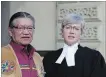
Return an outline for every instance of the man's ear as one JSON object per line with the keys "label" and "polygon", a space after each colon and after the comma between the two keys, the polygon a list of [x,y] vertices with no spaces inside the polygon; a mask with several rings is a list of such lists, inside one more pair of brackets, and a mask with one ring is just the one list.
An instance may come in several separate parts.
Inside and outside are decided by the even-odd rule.
{"label": "man's ear", "polygon": [[63,39],[63,28],[61,28],[61,33],[60,34],[62,37]]}
{"label": "man's ear", "polygon": [[10,36],[12,36],[12,29],[8,27],[8,31]]}

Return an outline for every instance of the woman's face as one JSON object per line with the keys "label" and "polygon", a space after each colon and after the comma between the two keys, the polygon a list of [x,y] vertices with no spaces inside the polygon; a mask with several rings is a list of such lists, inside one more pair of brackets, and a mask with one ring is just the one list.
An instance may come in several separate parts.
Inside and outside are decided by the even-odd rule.
{"label": "woman's face", "polygon": [[81,30],[81,25],[79,24],[68,24],[67,26],[66,24],[62,30],[62,37],[63,37],[66,44],[70,45],[74,44],[80,40]]}

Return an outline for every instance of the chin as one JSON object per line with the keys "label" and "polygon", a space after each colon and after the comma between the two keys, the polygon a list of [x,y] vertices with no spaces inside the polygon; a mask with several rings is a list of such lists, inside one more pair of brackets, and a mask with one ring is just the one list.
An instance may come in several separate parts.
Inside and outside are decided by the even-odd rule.
{"label": "chin", "polygon": [[69,46],[73,45],[75,43],[68,43]]}
{"label": "chin", "polygon": [[69,45],[71,46],[72,45],[76,43],[77,42],[69,41],[68,44]]}
{"label": "chin", "polygon": [[24,42],[21,44],[26,45],[27,45],[31,43],[32,42]]}

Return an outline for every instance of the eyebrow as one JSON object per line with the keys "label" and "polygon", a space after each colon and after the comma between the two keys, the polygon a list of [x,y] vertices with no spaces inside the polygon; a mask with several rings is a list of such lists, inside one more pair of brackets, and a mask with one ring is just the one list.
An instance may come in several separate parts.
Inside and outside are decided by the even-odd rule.
{"label": "eyebrow", "polygon": [[18,25],[20,24],[16,25],[17,26],[21,26],[26,27],[24,26],[29,27],[33,27],[33,25]]}

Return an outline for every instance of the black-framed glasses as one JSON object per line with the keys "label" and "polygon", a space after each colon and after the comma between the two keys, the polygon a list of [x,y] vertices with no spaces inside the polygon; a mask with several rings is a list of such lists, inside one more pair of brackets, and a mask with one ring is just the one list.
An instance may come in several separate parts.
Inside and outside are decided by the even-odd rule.
{"label": "black-framed glasses", "polygon": [[26,28],[28,31],[32,31],[36,28],[32,26],[24,27],[26,26],[13,26],[13,28],[17,29],[19,31],[24,31]]}

